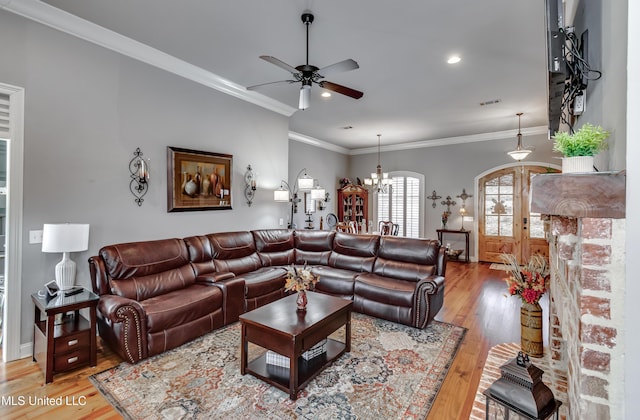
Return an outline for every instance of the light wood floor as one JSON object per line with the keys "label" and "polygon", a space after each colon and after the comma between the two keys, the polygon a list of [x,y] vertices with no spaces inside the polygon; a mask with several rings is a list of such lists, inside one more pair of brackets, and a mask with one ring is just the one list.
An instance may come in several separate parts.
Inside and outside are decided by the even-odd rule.
{"label": "light wood floor", "polygon": [[[448,262],[447,269],[444,306],[435,319],[466,327],[468,331],[430,413],[428,420],[459,419],[468,419],[488,351],[495,344],[519,341],[519,304],[516,298],[507,297],[503,271],[490,270],[487,263],[474,263]],[[29,358],[0,365],[0,418],[5,419],[21,418],[118,419],[119,415],[88,381],[88,376],[119,364],[121,359],[106,348],[99,346],[98,365],[94,368],[86,368],[55,376],[52,384],[43,385],[43,375],[36,364]],[[29,398],[43,397],[67,399],[69,403],[78,403],[74,406],[62,405],[38,405],[29,405]],[[14,396],[14,405],[10,404],[9,396]],[[24,397],[25,403],[21,406],[19,397]]]}

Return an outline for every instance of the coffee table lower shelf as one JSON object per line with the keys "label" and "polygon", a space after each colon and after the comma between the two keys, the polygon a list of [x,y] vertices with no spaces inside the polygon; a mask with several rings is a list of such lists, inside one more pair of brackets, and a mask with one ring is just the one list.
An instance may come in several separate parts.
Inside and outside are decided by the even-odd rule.
{"label": "coffee table lower shelf", "polygon": [[[295,392],[302,388],[319,373],[336,359],[345,353],[346,347],[345,343],[328,338],[327,341],[327,352],[320,355],[309,360],[305,360],[302,356],[298,357],[298,385]],[[266,363],[266,351],[265,353],[248,363],[246,372],[288,393],[291,393],[290,384],[290,368]]]}

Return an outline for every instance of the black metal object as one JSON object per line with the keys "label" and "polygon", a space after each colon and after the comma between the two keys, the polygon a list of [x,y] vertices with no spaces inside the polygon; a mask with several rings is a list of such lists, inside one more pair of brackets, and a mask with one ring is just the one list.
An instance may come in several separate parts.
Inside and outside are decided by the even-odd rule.
{"label": "black metal object", "polygon": [[555,399],[552,392],[542,381],[543,371],[529,362],[529,357],[520,351],[516,357],[501,367],[501,377],[497,380],[483,393],[486,397],[486,415],[489,419],[489,411],[490,401],[494,401],[505,408],[504,418],[509,420],[509,413],[511,412],[527,419],[537,420],[550,418],[554,413],[557,420],[558,410],[562,402]]}
{"label": "black metal object", "polygon": [[142,205],[144,195],[148,192],[149,184],[149,166],[147,161],[146,163],[142,157],[143,153],[141,152],[140,148],[136,148],[133,159],[129,162],[130,179],[131,177],[130,186],[130,190],[135,197],[135,202],[140,206]]}

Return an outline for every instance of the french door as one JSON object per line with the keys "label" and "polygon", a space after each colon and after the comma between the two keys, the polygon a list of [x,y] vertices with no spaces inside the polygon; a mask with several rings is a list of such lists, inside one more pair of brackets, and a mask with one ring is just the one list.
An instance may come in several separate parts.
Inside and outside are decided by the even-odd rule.
{"label": "french door", "polygon": [[556,172],[556,170],[547,167],[533,166],[518,166],[499,170],[485,176],[479,180],[478,190],[479,194],[478,225],[478,255],[480,261],[493,262],[503,262],[501,255],[505,253],[515,255],[519,262],[527,261],[531,255],[540,254],[548,258],[548,244],[545,238],[544,226],[540,214],[530,212],[529,201],[529,195],[531,180],[534,175],[542,173]]}

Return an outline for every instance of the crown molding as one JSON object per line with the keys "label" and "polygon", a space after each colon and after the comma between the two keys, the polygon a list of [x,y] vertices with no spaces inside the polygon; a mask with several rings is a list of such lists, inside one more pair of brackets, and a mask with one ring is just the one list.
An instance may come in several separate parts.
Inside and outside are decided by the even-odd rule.
{"label": "crown molding", "polygon": [[289,139],[331,151],[349,155],[351,151],[349,149],[324,141],[292,131],[289,131]]}
{"label": "crown molding", "polygon": [[297,109],[254,91],[248,91],[245,87],[231,81],[206,70],[127,37],[37,0],[0,0],[0,8],[68,34],[177,75],[200,84],[256,105],[285,116],[290,117]]}
{"label": "crown molding", "polygon": [[[507,130],[503,131],[477,134],[471,135],[419,141],[415,142],[394,144],[380,147],[380,150],[385,152],[425,148],[451,145],[500,140],[517,137],[518,130]],[[538,126],[520,130],[523,136],[539,135],[543,134],[548,135],[548,126]],[[372,147],[353,149],[348,150],[350,155],[356,155],[374,153],[378,150],[377,146]]]}

